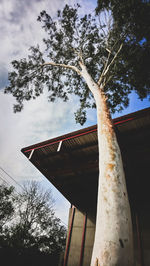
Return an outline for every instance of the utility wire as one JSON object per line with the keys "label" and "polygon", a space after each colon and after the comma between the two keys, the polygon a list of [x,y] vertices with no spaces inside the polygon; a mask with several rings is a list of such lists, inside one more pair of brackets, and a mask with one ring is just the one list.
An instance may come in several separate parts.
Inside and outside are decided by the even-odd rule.
{"label": "utility wire", "polygon": [[[12,184],[9,183],[4,179],[0,176],[0,179],[8,185],[10,186]],[[61,223],[63,223],[67,228],[67,224],[66,223],[61,220],[63,219],[60,219]],[[14,188],[17,194],[20,195],[15,188]],[[13,198],[15,199],[14,196]],[[23,201],[22,202],[23,204]]]}
{"label": "utility wire", "polygon": [[[10,187],[12,185],[9,183],[0,176],[0,179],[4,182]],[[15,188],[14,186],[14,188],[15,192],[19,195],[20,195]],[[16,197],[15,193],[13,196],[12,194],[13,199],[15,199],[15,195]]]}
{"label": "utility wire", "polygon": [[4,179],[0,176],[0,179],[8,185],[10,186],[12,184],[9,183]]}
{"label": "utility wire", "polygon": [[[19,184],[13,177],[9,174],[0,166],[0,168],[8,177],[9,175],[9,179],[10,178],[19,186],[24,190],[24,187]],[[1,181],[2,180],[10,186],[12,184],[9,183],[0,176]],[[66,226],[68,225],[60,219],[62,223]],[[16,189],[15,189],[17,193],[18,194],[19,194]]]}
{"label": "utility wire", "polygon": [[10,178],[19,186],[24,190],[23,186],[22,186],[9,174],[0,166],[0,168],[8,177],[9,175],[9,179]]}

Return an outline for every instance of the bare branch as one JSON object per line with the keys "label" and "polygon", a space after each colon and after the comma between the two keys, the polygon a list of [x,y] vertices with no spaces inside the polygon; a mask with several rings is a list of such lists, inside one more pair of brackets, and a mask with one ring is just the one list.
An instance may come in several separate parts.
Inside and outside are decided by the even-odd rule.
{"label": "bare branch", "polygon": [[[109,63],[109,59],[110,57],[111,52],[110,50],[107,58],[106,63],[102,72],[102,74],[101,74],[97,84],[100,85],[102,81],[102,80],[105,76],[109,70],[111,66],[114,62],[122,48],[123,44],[124,43],[122,43],[119,48],[115,55],[114,56],[111,62]],[[106,84],[106,81],[104,81],[104,84]],[[109,64],[108,66],[108,62]]]}
{"label": "bare branch", "polygon": [[58,67],[56,66],[60,67],[65,68],[67,68],[72,70],[78,73],[78,75],[81,75],[81,73],[79,69],[77,67],[69,65],[56,63],[54,62],[48,62],[41,65],[41,67],[42,67],[50,65]]}
{"label": "bare branch", "polygon": [[[100,85],[102,80],[104,76],[105,71],[108,65],[110,56],[111,55],[111,51],[109,50],[108,56],[104,66],[104,68],[97,83],[99,85]],[[107,49],[106,48],[106,50],[107,50]]]}
{"label": "bare branch", "polygon": [[102,87],[105,87],[108,82],[113,78],[113,75],[110,75],[106,81],[106,77],[105,76],[104,80],[102,84]]}
{"label": "bare branch", "polygon": [[[112,16],[109,14],[108,16],[108,12],[105,11],[101,14],[103,14],[103,22],[99,14],[98,18],[99,20],[100,29],[103,33],[104,38],[104,42],[106,46],[107,49],[109,46],[109,40],[111,32],[112,26]],[[105,27],[105,31],[104,29],[103,27]]]}
{"label": "bare branch", "polygon": [[122,43],[119,48],[115,55],[114,56],[112,60],[108,66],[104,73],[105,76],[109,70],[110,67],[114,62],[122,48],[123,44],[124,43]]}
{"label": "bare branch", "polygon": [[111,50],[107,48],[106,47],[106,51],[110,53],[111,55]]}

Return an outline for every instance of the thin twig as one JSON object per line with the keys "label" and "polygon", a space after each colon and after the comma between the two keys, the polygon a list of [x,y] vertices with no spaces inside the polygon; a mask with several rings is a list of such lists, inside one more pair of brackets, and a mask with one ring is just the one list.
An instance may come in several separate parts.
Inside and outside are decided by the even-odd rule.
{"label": "thin twig", "polygon": [[123,43],[122,43],[119,48],[117,52],[110,63],[107,67],[107,68],[104,73],[104,77],[106,75],[110,67],[114,62],[120,51],[122,49]]}
{"label": "thin twig", "polygon": [[[109,64],[108,66],[108,64],[111,53],[111,52],[110,50],[105,64],[105,65],[103,70],[97,83],[99,85],[100,85],[103,79],[106,75],[109,70],[110,66],[113,64],[121,49],[122,49],[123,43],[122,43],[119,48],[115,55],[114,56],[112,60]],[[104,79],[104,84],[106,84],[105,80]]]}
{"label": "thin twig", "polygon": [[107,86],[105,85],[109,83],[108,82],[112,79],[113,75],[110,75],[106,81],[106,76],[102,85],[103,87]]}
{"label": "thin twig", "polygon": [[97,83],[99,85],[100,85],[102,80],[104,76],[105,71],[108,65],[110,56],[111,55],[111,51],[109,51],[107,59],[105,63],[104,68],[101,74]]}

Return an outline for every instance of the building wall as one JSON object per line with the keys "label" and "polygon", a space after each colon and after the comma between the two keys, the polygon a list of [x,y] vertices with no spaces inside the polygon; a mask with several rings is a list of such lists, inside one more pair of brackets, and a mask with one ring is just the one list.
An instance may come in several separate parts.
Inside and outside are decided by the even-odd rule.
{"label": "building wall", "polygon": [[140,266],[138,265],[145,266],[149,266],[150,264],[150,208],[148,207],[142,206],[138,212],[138,217],[137,215],[138,221],[138,229],[136,233],[137,237],[137,250],[136,248],[137,254],[136,259],[139,264],[136,265]]}
{"label": "building wall", "polygon": [[91,220],[91,219],[87,217],[87,224],[86,228],[85,241],[84,253],[83,262],[83,266],[90,265],[92,253],[93,246],[94,242],[95,230],[95,222]]}
{"label": "building wall", "polygon": [[[65,265],[66,266],[89,266],[90,264],[94,240],[95,230],[95,222],[91,220],[92,219],[88,217],[88,214],[86,215],[81,212],[77,209],[75,209],[74,216],[74,218],[72,215],[74,209],[70,208],[69,213],[69,219],[68,226],[69,224],[68,233],[66,244]],[[72,224],[72,230],[70,231],[71,227],[69,226]],[[70,222],[72,222],[72,217],[73,217],[73,223]],[[70,239],[70,244],[69,242]],[[68,246],[68,251],[67,249]]]}
{"label": "building wall", "polygon": [[[70,208],[69,212],[68,233],[66,244],[66,248],[68,246],[68,250],[66,249],[65,260],[65,263],[63,263],[63,266],[90,266],[93,245],[94,241],[95,229],[95,217],[89,217],[89,215],[85,216],[85,214],[81,212],[76,208],[74,212],[74,216],[72,216],[73,212],[73,208]],[[133,223],[134,243],[135,265],[138,266],[150,266],[150,213],[148,209],[141,208],[137,215],[133,210],[132,217]],[[72,225],[72,231],[71,229],[70,225]],[[70,234],[70,239],[68,238]]]}

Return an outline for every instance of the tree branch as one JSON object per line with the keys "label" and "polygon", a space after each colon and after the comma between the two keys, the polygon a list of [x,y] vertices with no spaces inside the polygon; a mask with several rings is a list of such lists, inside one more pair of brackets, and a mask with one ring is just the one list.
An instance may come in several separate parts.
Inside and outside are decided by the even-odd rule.
{"label": "tree branch", "polygon": [[106,81],[106,77],[104,80],[102,84],[102,87],[105,87],[108,82],[113,78],[113,75],[110,75]]}
{"label": "tree branch", "polygon": [[69,65],[56,63],[54,62],[48,62],[41,65],[41,67],[42,67],[50,65],[58,67],[56,66],[60,67],[65,68],[67,68],[72,70],[78,73],[78,75],[81,75],[81,73],[79,69],[77,67]]}
{"label": "tree branch", "polygon": [[101,82],[103,78],[107,73],[108,72],[110,67],[114,62],[122,48],[123,44],[124,43],[122,43],[119,48],[118,51],[117,51],[109,65],[108,64],[109,59],[111,52],[109,54],[105,65],[103,70],[102,74],[101,74],[97,84],[100,85]]}
{"label": "tree branch", "polygon": [[[105,71],[108,65],[109,60],[111,53],[110,49],[109,52],[106,62],[104,66],[104,68],[101,75],[100,76],[98,81],[97,84],[100,85],[102,80],[104,76]],[[107,48],[106,50],[108,51]]]}
{"label": "tree branch", "polygon": [[110,67],[114,62],[120,51],[122,49],[123,43],[122,43],[119,48],[112,60],[108,66],[104,73],[105,76],[108,71]]}
{"label": "tree branch", "polygon": [[[107,49],[109,45],[109,40],[111,32],[112,26],[112,17],[107,11],[107,15],[105,10],[103,13],[104,16],[103,21],[102,23],[101,17],[100,15],[98,16],[100,29],[103,33],[104,38],[104,42],[105,42]],[[106,27],[104,31],[104,29],[105,25]]]}

